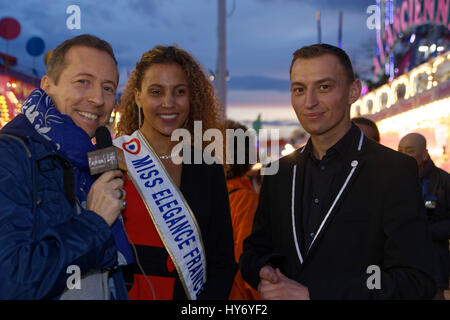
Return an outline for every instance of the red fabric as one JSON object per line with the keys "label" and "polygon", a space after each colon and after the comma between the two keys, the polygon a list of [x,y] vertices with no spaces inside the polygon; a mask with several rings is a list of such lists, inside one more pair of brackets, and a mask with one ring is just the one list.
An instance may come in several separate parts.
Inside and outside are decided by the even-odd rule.
{"label": "red fabric", "polygon": [[144,276],[139,274],[134,274],[134,284],[129,292],[129,296],[131,300],[173,300],[173,290],[175,278],[162,277],[154,276],[148,276],[148,279],[154,289],[156,296],[154,299],[153,294],[149,284],[146,280]]}
{"label": "red fabric", "polygon": [[[245,178],[236,178],[227,180],[227,188],[229,193],[232,190],[239,189],[229,195],[230,209],[232,222],[236,262],[238,262],[243,250],[242,246],[244,240],[251,232],[253,222],[253,218],[257,208],[258,202],[258,195],[254,190],[249,179],[244,177]],[[229,299],[232,300],[254,300],[259,299],[259,293],[255,290],[243,280],[240,271],[238,271],[235,276]]]}
{"label": "red fabric", "polygon": [[125,227],[130,239],[134,244],[160,247],[164,247],[164,245],[160,238],[146,207],[139,193],[132,182],[125,174],[124,185],[124,189],[126,192],[127,205],[125,209],[122,213],[124,218]]}
{"label": "red fabric", "polygon": [[[154,247],[165,247],[156,229],[145,205],[140,195],[131,180],[125,174],[125,179],[124,190],[126,191],[127,207],[123,212],[124,224],[129,238],[134,245],[144,245]],[[147,275],[148,279],[151,283],[156,294],[156,300],[173,300],[173,291],[175,278],[167,277],[151,276]],[[134,274],[134,282],[129,293],[130,299],[135,300],[154,300],[153,294],[149,284],[143,275],[139,274]],[[168,270],[171,271],[175,269],[173,262],[169,256],[166,262]]]}

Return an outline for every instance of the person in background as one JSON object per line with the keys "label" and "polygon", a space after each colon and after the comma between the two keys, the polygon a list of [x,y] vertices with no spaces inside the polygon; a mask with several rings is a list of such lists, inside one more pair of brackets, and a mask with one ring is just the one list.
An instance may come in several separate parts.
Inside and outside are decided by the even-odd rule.
{"label": "person in background", "polygon": [[117,219],[124,205],[123,174],[118,169],[104,173],[96,180],[90,176],[87,152],[96,150],[91,141],[98,127],[107,124],[114,106],[119,74],[113,51],[109,43],[91,35],[81,35],[65,41],[56,48],[47,64],[47,72],[41,82],[41,89],[34,90],[22,106],[23,112],[6,125],[0,133],[0,227],[0,299],[68,299],[85,300],[129,299],[119,265],[117,241],[114,226],[123,227]]}
{"label": "person in background", "polygon": [[[234,129],[235,137],[233,141],[233,146],[229,146],[229,150],[233,149],[233,162],[227,167],[227,187],[229,196],[230,208],[233,229],[234,239],[235,259],[237,264],[242,253],[242,244],[244,240],[251,232],[254,214],[257,208],[258,200],[258,195],[254,189],[247,174],[251,168],[250,157],[250,152],[256,152],[250,144],[250,140],[248,137],[244,140],[237,138],[239,131],[246,132],[248,128],[246,126],[231,120],[227,120],[225,124],[226,129]],[[255,300],[260,298],[258,292],[242,279],[240,271],[238,271],[235,276],[229,299],[232,300]],[[239,156],[245,155],[244,161],[239,161]]]}
{"label": "person in background", "polygon": [[398,147],[399,151],[412,157],[416,160],[419,170],[419,180],[422,187],[422,197],[423,195],[428,220],[430,225],[432,238],[435,251],[436,265],[436,277],[438,290],[434,299],[444,299],[444,290],[449,290],[450,256],[449,248],[450,230],[450,174],[441,169],[436,167],[429,155],[425,137],[418,133],[409,133],[400,140]]}
{"label": "person in background", "polygon": [[[143,54],[128,82],[121,100],[122,115],[118,124],[118,138],[113,142],[124,151],[128,168],[125,181],[128,205],[124,211],[125,226],[131,242],[136,250],[132,286],[129,292],[131,299],[181,300],[188,299],[211,299],[224,300],[228,298],[236,269],[234,258],[233,234],[223,165],[217,163],[207,164],[202,156],[198,164],[195,154],[203,151],[195,147],[194,121],[201,121],[202,128],[201,135],[208,129],[216,128],[223,133],[220,109],[214,93],[214,89],[198,63],[188,52],[173,46],[157,46]],[[172,150],[179,143],[170,139],[175,132],[180,132],[189,136],[188,147],[183,150],[182,161],[175,160]],[[188,155],[194,156],[194,162]]]}
{"label": "person in background", "polygon": [[374,141],[378,143],[380,143],[380,136],[378,128],[375,122],[367,118],[361,117],[356,117],[351,119],[351,120],[355,125],[361,129],[365,136],[366,136]]}

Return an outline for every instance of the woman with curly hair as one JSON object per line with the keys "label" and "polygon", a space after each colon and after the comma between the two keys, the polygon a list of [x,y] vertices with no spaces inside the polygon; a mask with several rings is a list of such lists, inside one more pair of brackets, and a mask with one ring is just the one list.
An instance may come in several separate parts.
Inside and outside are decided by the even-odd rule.
{"label": "woman with curly hair", "polygon": [[187,129],[193,139],[189,142],[191,154],[195,154],[194,142],[194,121],[201,121],[203,131],[216,128],[223,132],[222,116],[211,84],[196,61],[189,53],[176,47],[158,46],[143,54],[128,82],[121,99],[120,108],[121,115],[117,130],[119,138],[114,141],[115,145],[123,149],[128,169],[124,185],[128,204],[122,215],[130,242],[136,251],[132,285],[129,294],[131,299],[177,300],[182,299],[228,299],[236,267],[234,260],[233,236],[224,171],[222,164],[207,164],[203,161],[194,165],[184,157],[182,162],[173,161],[172,150],[179,142],[170,140],[175,129]]}

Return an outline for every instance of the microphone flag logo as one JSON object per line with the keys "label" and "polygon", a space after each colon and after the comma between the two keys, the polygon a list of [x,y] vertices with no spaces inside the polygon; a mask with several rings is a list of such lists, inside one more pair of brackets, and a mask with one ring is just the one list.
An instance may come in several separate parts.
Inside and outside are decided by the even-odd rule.
{"label": "microphone flag logo", "polygon": [[139,153],[141,149],[140,143],[138,139],[135,138],[126,143],[123,143],[123,149],[129,153],[135,155]]}

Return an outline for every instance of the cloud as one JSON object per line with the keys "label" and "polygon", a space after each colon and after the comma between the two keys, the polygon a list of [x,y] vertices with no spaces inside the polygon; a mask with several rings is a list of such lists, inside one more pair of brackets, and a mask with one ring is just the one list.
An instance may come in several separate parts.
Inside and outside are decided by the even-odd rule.
{"label": "cloud", "polygon": [[277,106],[282,107],[286,107],[291,105],[291,97],[289,91],[266,90],[234,90],[229,88],[227,95],[227,103],[230,105],[238,105],[241,107],[245,106],[251,108],[256,105],[258,108],[265,107],[272,107]]}
{"label": "cloud", "polygon": [[271,90],[284,92],[288,92],[290,89],[290,81],[287,79],[279,79],[261,76],[239,76],[235,77],[231,77],[228,85],[231,90]]}
{"label": "cloud", "polygon": [[[46,44],[46,51],[54,47],[66,39],[82,33],[91,33],[110,42],[113,47],[121,69],[133,70],[142,53],[159,44],[171,45],[175,43],[192,54],[206,70],[215,70],[217,62],[217,0],[116,0],[102,1],[80,0],[32,0],[8,1],[0,0],[0,17],[11,16],[19,20],[22,26],[22,33],[19,38],[9,42],[10,53],[18,57],[20,65],[32,66],[33,60],[25,51],[26,41],[32,36],[41,36]],[[344,49],[359,61],[356,65],[365,64],[362,49],[362,41],[376,35],[365,27],[366,14],[365,8],[376,1],[370,0],[228,0],[227,5],[228,14],[235,7],[232,15],[227,18],[227,68],[230,74],[229,88],[233,93],[232,100],[243,98],[243,92],[247,91],[246,101],[258,100],[261,91],[270,91],[270,101],[285,100],[284,96],[289,92],[288,71],[293,52],[302,46],[316,42],[317,36],[315,21],[315,10],[322,9],[322,38],[325,43],[337,44],[337,32],[338,10],[344,11]],[[67,30],[66,25],[66,7],[72,4],[78,4],[82,11],[82,30]],[[35,60],[39,72],[45,70],[42,55]],[[121,77],[121,82],[126,81],[125,77]]]}
{"label": "cloud", "polygon": [[141,13],[145,13],[149,15],[156,15],[158,8],[158,1],[152,0],[129,0],[130,7],[135,11]]}
{"label": "cloud", "polygon": [[254,0],[263,4],[274,4],[294,6],[295,5],[299,6],[308,5],[314,6],[318,10],[329,9],[347,11],[362,12],[363,9],[365,13],[366,8],[370,5],[375,4],[375,0]]}

